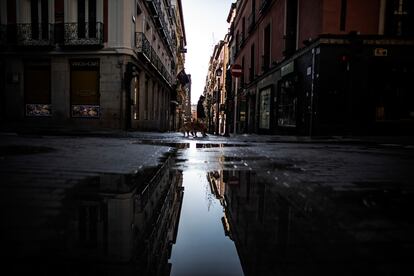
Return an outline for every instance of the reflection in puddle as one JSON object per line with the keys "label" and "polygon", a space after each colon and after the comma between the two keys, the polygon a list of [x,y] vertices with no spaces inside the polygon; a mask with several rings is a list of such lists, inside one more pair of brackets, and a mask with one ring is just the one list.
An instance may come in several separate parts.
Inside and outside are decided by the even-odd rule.
{"label": "reflection in puddle", "polygon": [[[60,275],[66,273],[72,275],[82,275],[86,273],[109,275],[168,275],[170,270],[168,260],[172,245],[175,240],[183,194],[181,172],[171,169],[174,159],[169,157],[163,166],[135,175],[122,175],[106,174],[83,181],[67,189],[62,197],[52,200],[52,194],[49,199],[37,200],[45,191],[40,191],[18,206],[10,208],[14,202],[1,201],[2,205],[8,204],[10,211],[7,227],[1,227],[2,236],[6,235],[9,239],[3,246],[3,252],[7,252],[7,256],[1,256],[9,262],[11,271],[20,273],[35,272],[47,275]],[[18,197],[17,192],[10,189],[9,195]],[[25,192],[20,189],[19,193]]]}
{"label": "reflection in puddle", "polygon": [[[223,208],[222,203],[210,189],[216,184],[210,184],[204,171],[189,170],[183,172],[183,184],[185,192],[177,239],[176,243],[173,247],[171,259],[172,267],[172,271],[171,275],[243,275],[243,273],[234,243],[231,239],[229,233],[230,232]],[[212,180],[213,176],[208,179]]]}
{"label": "reflection in puddle", "polygon": [[248,147],[251,145],[247,144],[237,144],[223,143],[217,144],[219,143],[197,143],[196,146],[196,148],[220,148],[237,147]]}
{"label": "reflection in puddle", "polygon": [[[382,193],[380,202],[376,196],[368,197],[365,190],[361,193],[349,192],[334,193],[330,190],[319,188],[319,186],[296,188],[271,180],[266,175],[251,171],[228,171],[208,172],[211,187],[216,199],[220,201],[225,211],[222,221],[225,231],[235,243],[245,275],[383,275],[388,271],[403,271],[410,262],[407,258],[411,247],[409,229],[413,229],[412,223],[408,224],[406,230],[397,230],[396,223],[403,223],[407,221],[401,214],[389,212],[393,210],[404,210],[404,206],[408,207],[408,199],[403,193]],[[392,202],[393,205],[379,204]],[[369,209],[365,207],[369,201]],[[305,186],[313,186],[309,183]]]}
{"label": "reflection in puddle", "polygon": [[[328,186],[305,179],[306,175],[297,162],[265,160],[246,154],[240,156],[240,151],[229,157],[222,155],[232,153],[208,144],[192,142],[175,145],[185,150],[178,151],[177,159],[167,158],[164,166],[141,171],[134,175],[122,175],[106,174],[76,183],[59,182],[58,178],[45,183],[3,183],[0,195],[2,246],[2,258],[16,274],[39,272],[44,275],[78,274],[121,275],[266,275],[383,275],[403,275],[401,271],[408,268],[414,246],[411,237],[414,230],[410,212],[414,201],[412,188],[399,183],[385,182],[357,181],[348,186]],[[178,160],[180,168],[187,168],[182,172],[175,167]],[[210,147],[219,149],[203,150]]]}

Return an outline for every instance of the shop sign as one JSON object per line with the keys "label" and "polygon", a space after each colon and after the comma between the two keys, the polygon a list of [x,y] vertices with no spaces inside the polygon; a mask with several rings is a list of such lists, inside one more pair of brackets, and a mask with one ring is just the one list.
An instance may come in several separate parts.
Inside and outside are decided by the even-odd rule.
{"label": "shop sign", "polygon": [[99,61],[97,60],[79,60],[75,61],[72,61],[71,64],[72,68],[95,68],[99,66]]}
{"label": "shop sign", "polygon": [[49,117],[52,115],[51,111],[52,109],[50,104],[26,104],[26,116],[31,117]]}
{"label": "shop sign", "polygon": [[374,56],[388,56],[388,52],[387,49],[383,48],[375,48],[374,51]]}
{"label": "shop sign", "polygon": [[98,105],[72,105],[72,117],[83,118],[99,118],[100,114],[100,106]]}
{"label": "shop sign", "polygon": [[283,66],[282,65],[281,71],[281,75],[282,77],[289,74],[294,72],[294,63],[293,61],[289,63]]}

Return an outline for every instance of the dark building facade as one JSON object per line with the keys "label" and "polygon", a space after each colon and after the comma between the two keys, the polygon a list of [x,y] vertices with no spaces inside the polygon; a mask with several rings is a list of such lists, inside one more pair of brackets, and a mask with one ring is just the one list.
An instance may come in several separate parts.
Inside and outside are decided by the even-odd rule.
{"label": "dark building facade", "polygon": [[[407,104],[413,101],[413,84],[408,80],[414,71],[414,56],[411,50],[414,44],[413,31],[409,26],[413,25],[414,11],[412,1],[397,1],[315,0],[311,1],[295,0],[272,1],[240,0],[236,3],[236,15],[230,23],[230,53],[232,63],[242,65],[243,73],[238,82],[236,110],[237,132],[274,133],[291,133],[309,135],[336,134],[411,133],[414,125],[414,107]],[[233,77],[233,90],[235,90],[235,81]]]}

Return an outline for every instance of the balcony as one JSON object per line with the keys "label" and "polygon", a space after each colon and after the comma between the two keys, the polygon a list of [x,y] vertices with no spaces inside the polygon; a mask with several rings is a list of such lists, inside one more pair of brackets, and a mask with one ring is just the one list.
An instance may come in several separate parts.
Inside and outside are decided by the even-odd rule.
{"label": "balcony", "polygon": [[171,86],[173,81],[171,75],[165,67],[161,60],[158,56],[157,54],[146,37],[144,33],[140,32],[136,32],[135,38],[136,48],[137,52],[142,54],[151,64],[158,72],[167,82]]}
{"label": "balcony", "polygon": [[159,15],[158,12],[159,11],[158,6],[160,6],[159,0],[146,0],[147,3],[150,11],[153,16],[157,16]]}
{"label": "balcony", "polygon": [[47,47],[53,45],[53,24],[44,23],[36,24],[27,23],[23,24],[16,24],[16,43],[18,46],[39,47]]}
{"label": "balcony", "polygon": [[64,23],[64,27],[63,30],[64,34],[63,39],[63,46],[96,46],[103,47],[103,23],[99,22],[94,23],[84,22],[78,23]]}

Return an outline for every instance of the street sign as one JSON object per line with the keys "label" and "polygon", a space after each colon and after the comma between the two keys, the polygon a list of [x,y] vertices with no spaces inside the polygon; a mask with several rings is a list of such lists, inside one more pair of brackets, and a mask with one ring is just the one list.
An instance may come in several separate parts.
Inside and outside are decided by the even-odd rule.
{"label": "street sign", "polygon": [[237,64],[233,64],[231,67],[231,74],[232,76],[237,78],[242,76],[242,69],[241,65]]}

